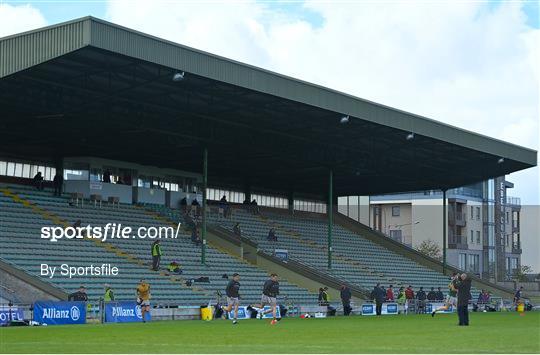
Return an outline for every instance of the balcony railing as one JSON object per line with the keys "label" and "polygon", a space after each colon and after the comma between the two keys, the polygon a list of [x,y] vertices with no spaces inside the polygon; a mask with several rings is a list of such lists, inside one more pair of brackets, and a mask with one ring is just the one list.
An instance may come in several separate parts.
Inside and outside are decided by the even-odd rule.
{"label": "balcony railing", "polygon": [[448,242],[449,248],[456,249],[468,249],[467,240],[467,236],[461,235],[449,235],[448,240]]}
{"label": "balcony railing", "polygon": [[506,204],[510,206],[521,206],[521,201],[519,197],[517,197],[507,196],[506,200]]}

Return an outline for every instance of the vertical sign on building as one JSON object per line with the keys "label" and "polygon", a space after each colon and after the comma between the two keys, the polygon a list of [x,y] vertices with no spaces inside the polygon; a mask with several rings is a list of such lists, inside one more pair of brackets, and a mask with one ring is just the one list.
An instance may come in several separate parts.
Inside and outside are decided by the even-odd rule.
{"label": "vertical sign on building", "polygon": [[495,213],[494,217],[495,223],[496,256],[496,279],[499,281],[504,281],[506,272],[505,261],[505,214],[506,196],[505,181],[504,177],[499,177],[495,179]]}

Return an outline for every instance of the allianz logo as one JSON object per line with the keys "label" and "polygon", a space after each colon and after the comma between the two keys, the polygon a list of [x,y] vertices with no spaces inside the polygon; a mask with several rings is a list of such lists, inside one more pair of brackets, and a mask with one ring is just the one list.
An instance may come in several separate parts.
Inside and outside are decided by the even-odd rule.
{"label": "allianz logo", "polygon": [[71,319],[75,321],[79,320],[80,316],[80,311],[78,307],[74,306],[70,310],[66,309],[48,308],[43,308],[43,312],[42,319]]}
{"label": "allianz logo", "polygon": [[128,308],[124,308],[123,306],[116,306],[112,307],[112,316],[115,317],[135,317],[142,319],[142,314],[140,306],[137,306],[133,308],[132,307]]}

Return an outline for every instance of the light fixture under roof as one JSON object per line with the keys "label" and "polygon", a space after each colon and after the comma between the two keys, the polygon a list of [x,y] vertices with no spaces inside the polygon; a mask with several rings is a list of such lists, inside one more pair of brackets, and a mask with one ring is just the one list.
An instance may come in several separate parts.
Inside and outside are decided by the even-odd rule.
{"label": "light fixture under roof", "polygon": [[341,124],[345,124],[349,122],[350,118],[349,115],[348,115],[341,117],[340,122]]}
{"label": "light fixture under roof", "polygon": [[413,140],[415,137],[414,133],[412,132],[410,133],[406,136],[406,140],[409,141]]}
{"label": "light fixture under roof", "polygon": [[178,72],[173,75],[172,80],[176,82],[182,81],[184,78],[185,74],[182,70],[182,72]]}
{"label": "light fixture under roof", "polygon": [[497,163],[500,164],[504,163],[505,161],[506,160],[502,157],[498,159]]}

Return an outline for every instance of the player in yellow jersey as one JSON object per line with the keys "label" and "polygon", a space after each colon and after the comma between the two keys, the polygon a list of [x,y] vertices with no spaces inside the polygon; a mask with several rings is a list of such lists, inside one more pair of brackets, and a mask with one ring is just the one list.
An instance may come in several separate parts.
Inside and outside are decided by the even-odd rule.
{"label": "player in yellow jersey", "polygon": [[141,306],[142,321],[146,323],[145,315],[150,312],[150,285],[143,279],[141,279],[139,285],[138,285],[136,290],[138,299],[137,298],[137,303]]}
{"label": "player in yellow jersey", "polygon": [[454,272],[451,277],[451,281],[448,286],[449,290],[444,305],[436,309],[431,313],[432,317],[438,312],[440,312],[447,311],[450,307],[451,306],[456,307],[457,305],[457,290],[455,287],[455,282],[456,284],[458,277],[458,273]]}

